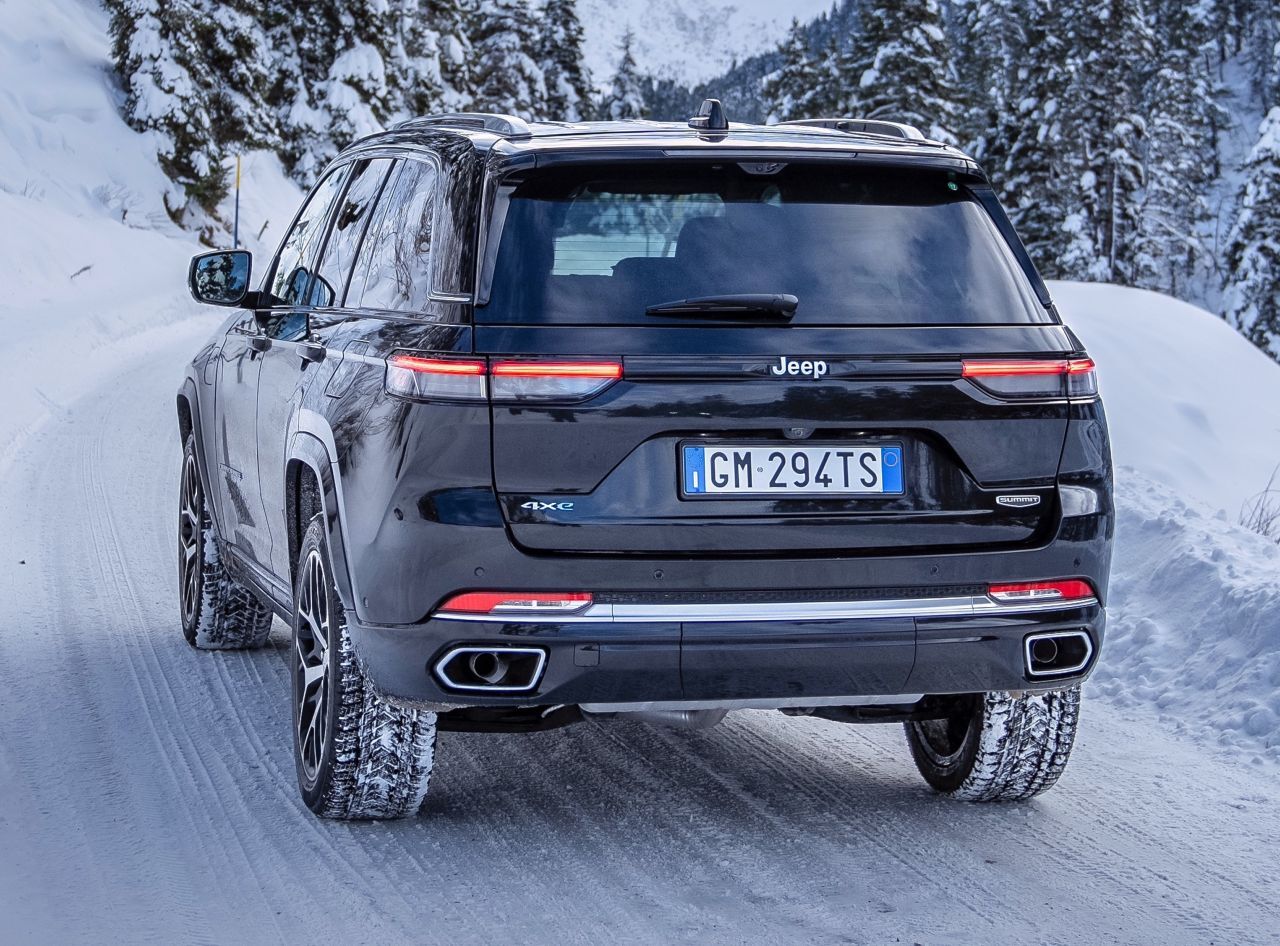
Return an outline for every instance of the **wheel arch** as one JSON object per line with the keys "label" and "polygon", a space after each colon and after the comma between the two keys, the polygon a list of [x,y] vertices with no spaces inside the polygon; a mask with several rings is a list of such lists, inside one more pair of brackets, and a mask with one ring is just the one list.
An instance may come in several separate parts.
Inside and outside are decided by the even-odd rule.
{"label": "wheel arch", "polygon": [[355,596],[347,564],[344,522],[341,507],[339,475],[327,444],[314,432],[303,429],[298,431],[291,440],[283,473],[285,480],[285,512],[289,545],[290,589],[294,583],[298,555],[308,523],[315,514],[322,513],[328,542],[331,572],[340,598],[347,609],[355,609]]}

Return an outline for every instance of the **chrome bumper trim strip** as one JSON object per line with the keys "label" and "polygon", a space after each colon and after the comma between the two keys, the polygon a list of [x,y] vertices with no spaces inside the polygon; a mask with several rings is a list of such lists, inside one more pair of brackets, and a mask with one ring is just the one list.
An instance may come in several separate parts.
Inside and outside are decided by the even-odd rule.
{"label": "chrome bumper trim strip", "polygon": [[437,612],[435,619],[467,622],[525,624],[613,623],[674,623],[802,621],[824,621],[897,617],[946,617],[1005,616],[1082,608],[1098,605],[1097,598],[1033,601],[1001,604],[983,595],[974,596],[852,601],[729,603],[695,603],[691,602],[615,604],[597,603],[577,613],[563,615],[513,612],[486,614]]}

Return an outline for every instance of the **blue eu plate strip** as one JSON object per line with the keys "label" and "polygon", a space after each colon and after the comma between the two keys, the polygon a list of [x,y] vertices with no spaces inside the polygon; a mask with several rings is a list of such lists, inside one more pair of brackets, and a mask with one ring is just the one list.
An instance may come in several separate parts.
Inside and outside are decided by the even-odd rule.
{"label": "blue eu plate strip", "polygon": [[684,451],[684,490],[686,494],[704,493],[706,484],[704,467],[705,461],[705,448],[698,446],[685,446]]}
{"label": "blue eu plate strip", "polygon": [[883,447],[881,468],[884,492],[889,493],[903,493],[902,448],[896,447]]}

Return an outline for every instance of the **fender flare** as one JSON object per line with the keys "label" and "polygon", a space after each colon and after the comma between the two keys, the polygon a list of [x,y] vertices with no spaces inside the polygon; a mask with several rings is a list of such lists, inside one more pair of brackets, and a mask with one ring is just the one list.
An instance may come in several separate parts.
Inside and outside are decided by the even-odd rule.
{"label": "fender flare", "polygon": [[304,410],[299,413],[299,430],[292,436],[286,456],[286,469],[294,463],[300,463],[310,469],[320,487],[320,498],[328,542],[331,571],[339,597],[347,610],[355,610],[357,599],[348,565],[344,507],[342,502],[340,472],[332,457],[336,453],[332,433],[324,419],[313,411]]}

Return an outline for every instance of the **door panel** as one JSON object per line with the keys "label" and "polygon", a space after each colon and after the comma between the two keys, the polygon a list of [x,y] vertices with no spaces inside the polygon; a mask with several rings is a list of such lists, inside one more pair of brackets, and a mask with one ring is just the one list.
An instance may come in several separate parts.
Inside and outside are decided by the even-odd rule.
{"label": "door panel", "polygon": [[247,313],[231,326],[217,356],[217,392],[215,400],[215,460],[210,471],[219,504],[225,539],[246,557],[265,565],[269,555],[269,534],[266,530],[266,517],[261,495],[257,487],[257,391],[261,365],[261,352],[252,346],[252,339],[259,334],[253,313]]}
{"label": "door panel", "polygon": [[335,182],[326,193],[323,183],[316,196],[329,201],[332,209],[329,217],[315,216],[315,231],[295,241],[301,246],[294,263],[298,272],[312,274],[304,288],[298,278],[276,282],[298,294],[278,301],[291,303],[260,312],[259,321],[272,344],[264,359],[258,391],[258,464],[264,504],[270,513],[268,520],[272,547],[270,563],[273,573],[285,580],[291,573],[286,473],[288,446],[298,426],[298,415],[310,388],[322,393],[339,360],[342,343],[335,339],[346,319],[341,303],[372,214],[393,162],[389,158],[358,162],[335,173]]}

